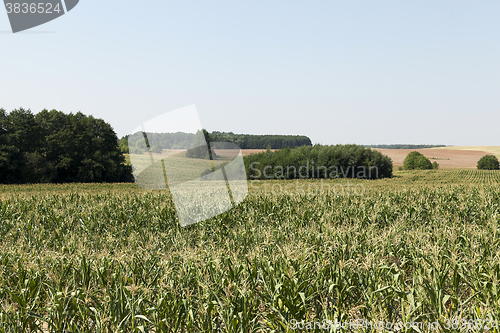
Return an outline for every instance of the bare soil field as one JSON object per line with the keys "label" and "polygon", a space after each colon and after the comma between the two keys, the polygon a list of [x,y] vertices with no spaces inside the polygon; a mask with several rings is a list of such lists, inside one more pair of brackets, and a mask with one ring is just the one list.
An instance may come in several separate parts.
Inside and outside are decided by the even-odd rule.
{"label": "bare soil field", "polygon": [[457,168],[477,168],[477,163],[482,156],[487,155],[493,155],[492,153],[478,150],[470,150],[450,149],[453,147],[447,147],[447,149],[437,149],[433,148],[427,149],[374,149],[391,158],[395,167],[403,166],[404,160],[409,153],[413,151],[418,151],[431,160],[431,162],[436,161],[439,165],[439,167],[444,169]]}

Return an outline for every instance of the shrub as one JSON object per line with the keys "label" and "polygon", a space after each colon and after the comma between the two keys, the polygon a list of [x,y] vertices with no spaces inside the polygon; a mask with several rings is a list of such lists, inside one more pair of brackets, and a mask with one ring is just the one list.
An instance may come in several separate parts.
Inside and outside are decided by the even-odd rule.
{"label": "shrub", "polygon": [[433,169],[433,166],[429,159],[420,153],[416,151],[412,151],[414,152],[409,153],[406,158],[404,162],[404,167],[403,165],[404,170],[426,170]]}
{"label": "shrub", "polygon": [[477,168],[481,170],[496,170],[500,169],[499,162],[499,161],[496,156],[490,155],[485,155],[478,161]]}
{"label": "shrub", "polygon": [[436,170],[439,169],[439,165],[435,160],[432,164],[432,168]]}

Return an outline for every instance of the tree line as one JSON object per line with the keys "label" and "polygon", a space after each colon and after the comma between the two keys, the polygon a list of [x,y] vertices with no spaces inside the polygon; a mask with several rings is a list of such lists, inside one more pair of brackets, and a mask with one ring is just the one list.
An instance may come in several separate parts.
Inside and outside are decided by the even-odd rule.
{"label": "tree line", "polygon": [[369,148],[386,149],[418,149],[433,148],[446,147],[446,145],[436,145],[416,144],[380,144],[378,145],[366,145],[364,146]]}
{"label": "tree line", "polygon": [[273,149],[294,148],[302,146],[312,146],[312,142],[307,136],[295,135],[261,135],[239,134],[235,134],[231,132],[221,132],[215,131],[210,133],[210,137],[213,142],[229,142],[237,145],[242,149],[264,149],[268,148]]}
{"label": "tree line", "polygon": [[0,183],[8,184],[39,183],[90,182],[134,182],[131,167],[125,164],[125,158],[118,146],[118,140],[116,134],[110,125],[103,120],[88,116],[80,112],[67,114],[56,110],[44,110],[34,115],[31,111],[20,108],[10,112],[0,109]]}
{"label": "tree line", "polygon": [[[161,152],[162,149],[191,149],[196,138],[196,134],[180,132],[174,133],[152,133],[146,132],[147,143],[143,136],[134,134],[126,136],[120,139],[119,145],[122,152],[126,153],[141,154],[150,149],[153,152]],[[264,149],[268,148],[272,149],[293,148],[301,146],[312,146],[311,140],[307,136],[291,135],[259,135],[237,134],[230,132],[216,132],[209,133],[211,142],[225,142],[238,145],[242,149]],[[220,149],[225,147],[219,145]],[[233,146],[228,144],[228,148]]]}

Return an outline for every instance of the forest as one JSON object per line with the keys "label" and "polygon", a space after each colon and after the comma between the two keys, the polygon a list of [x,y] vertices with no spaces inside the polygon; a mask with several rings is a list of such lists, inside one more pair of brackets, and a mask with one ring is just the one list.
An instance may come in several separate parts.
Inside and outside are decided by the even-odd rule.
{"label": "forest", "polygon": [[44,110],[34,115],[31,111],[20,108],[9,113],[0,108],[0,183],[7,184],[84,182],[90,183],[97,182],[134,182],[131,167],[125,164],[125,158],[118,146],[118,140],[116,134],[110,125],[104,121],[82,113],[68,114],[54,110]]}

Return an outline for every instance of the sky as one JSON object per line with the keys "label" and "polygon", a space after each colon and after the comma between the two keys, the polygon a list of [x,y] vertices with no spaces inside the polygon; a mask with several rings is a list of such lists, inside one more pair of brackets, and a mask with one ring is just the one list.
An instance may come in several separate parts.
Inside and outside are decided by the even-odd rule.
{"label": "sky", "polygon": [[195,104],[202,126],[210,131],[227,131],[252,134],[288,134],[307,135],[316,144],[388,144],[395,143],[469,145],[499,145],[500,103],[500,7],[499,0],[360,0],[296,1],[292,0],[200,1],[98,1],[82,0],[73,10],[55,20],[27,31],[13,34],[5,10],[0,9],[0,107],[8,111],[21,107],[37,112],[45,108],[75,113],[79,112],[109,121],[119,137],[128,134],[142,124],[167,112]]}

